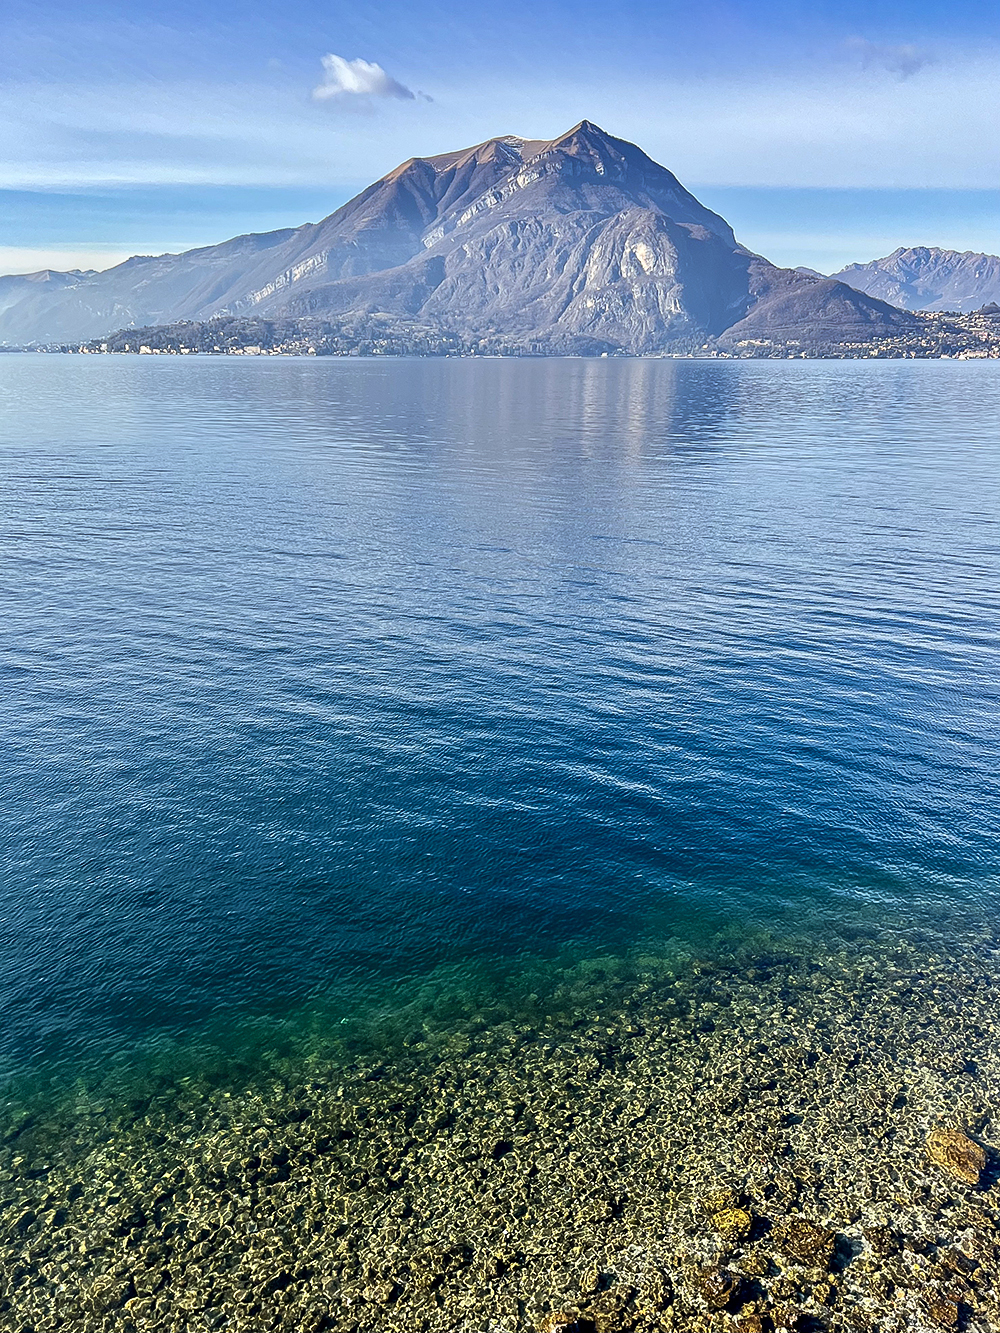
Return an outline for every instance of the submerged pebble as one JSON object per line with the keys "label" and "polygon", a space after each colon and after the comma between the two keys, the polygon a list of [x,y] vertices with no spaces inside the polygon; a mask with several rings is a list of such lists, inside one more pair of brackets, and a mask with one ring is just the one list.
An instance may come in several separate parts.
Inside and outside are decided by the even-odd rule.
{"label": "submerged pebble", "polygon": [[712,1225],[719,1234],[728,1241],[735,1242],[745,1240],[750,1234],[752,1226],[752,1217],[745,1209],[734,1207],[721,1210],[713,1215],[711,1219]]}
{"label": "submerged pebble", "polygon": [[985,1154],[982,1148],[961,1131],[949,1128],[940,1128],[932,1131],[927,1142],[927,1151],[931,1161],[947,1170],[954,1176],[972,1185],[978,1185],[986,1163]]}

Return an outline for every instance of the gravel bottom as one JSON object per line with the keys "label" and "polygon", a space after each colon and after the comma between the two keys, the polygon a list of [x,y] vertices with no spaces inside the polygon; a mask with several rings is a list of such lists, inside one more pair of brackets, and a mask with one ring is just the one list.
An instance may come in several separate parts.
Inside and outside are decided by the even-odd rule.
{"label": "gravel bottom", "polygon": [[651,1333],[673,1331],[1000,1329],[1000,1198],[994,1149],[1000,1094],[1000,1052],[996,1036],[1000,957],[986,941],[967,941],[944,954],[917,942],[729,951],[700,960],[581,963],[562,972],[552,993],[512,1011],[415,1024],[389,1057],[276,1059],[267,1081],[226,1087],[198,1077],[114,1104],[84,1090],[45,1117],[10,1113],[0,1160],[0,1327],[26,1333],[239,1330],[519,1333]]}

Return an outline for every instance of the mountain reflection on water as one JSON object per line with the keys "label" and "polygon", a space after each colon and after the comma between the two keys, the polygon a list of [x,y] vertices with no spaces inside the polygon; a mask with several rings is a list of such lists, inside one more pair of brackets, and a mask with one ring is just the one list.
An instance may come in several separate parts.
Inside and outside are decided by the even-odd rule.
{"label": "mountain reflection on water", "polygon": [[349,361],[12,356],[0,359],[4,493],[0,530],[8,587],[2,721],[2,1045],[7,1070],[319,1003],[347,1014],[437,969],[461,976],[527,958],[612,954],[673,938],[704,942],[721,929],[823,932],[990,914],[997,895],[998,685],[997,367],[981,363],[748,363],[647,361]]}

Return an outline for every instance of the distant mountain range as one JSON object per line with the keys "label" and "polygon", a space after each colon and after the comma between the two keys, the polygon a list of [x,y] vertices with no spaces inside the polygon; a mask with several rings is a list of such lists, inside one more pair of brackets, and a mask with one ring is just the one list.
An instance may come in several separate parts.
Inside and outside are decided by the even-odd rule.
{"label": "distant mountain range", "polygon": [[701,205],[669,172],[636,147],[585,121],[553,141],[500,137],[461,151],[406,162],[319,223],[236,239],[180,254],[133,258],[105,272],[40,274],[0,279],[0,342],[10,346],[65,344],[105,338],[117,330],[214,321],[297,321],[336,330],[376,327],[396,344],[552,352],[647,352],[788,343],[806,348],[835,343],[851,345],[907,336],[921,328],[918,316],[838,278],[779,268],[739,244],[726,220]]}
{"label": "distant mountain range", "polygon": [[904,309],[915,311],[947,311],[968,312],[980,309],[985,305],[1000,303],[1000,257],[976,252],[961,252],[933,247],[901,247],[885,258],[848,266],[833,276],[860,291]]}

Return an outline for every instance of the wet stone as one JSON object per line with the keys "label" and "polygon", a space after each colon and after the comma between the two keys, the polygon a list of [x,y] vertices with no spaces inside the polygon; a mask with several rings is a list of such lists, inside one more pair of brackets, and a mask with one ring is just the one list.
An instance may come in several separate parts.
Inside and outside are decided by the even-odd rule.
{"label": "wet stone", "polygon": [[710,1216],[723,1210],[740,1206],[743,1200],[738,1191],[728,1187],[717,1187],[702,1198],[700,1206],[703,1213]]}
{"label": "wet stone", "polygon": [[672,1303],[674,1295],[672,1282],[669,1276],[661,1271],[656,1271],[645,1276],[640,1283],[636,1298],[636,1307],[641,1314],[653,1315],[665,1309]]}
{"label": "wet stone", "polygon": [[388,1305],[398,1293],[399,1289],[395,1283],[389,1280],[375,1282],[363,1288],[362,1295],[367,1302],[377,1305]]}
{"label": "wet stone", "polygon": [[727,1307],[737,1294],[740,1286],[740,1276],[727,1268],[713,1266],[701,1271],[698,1275],[696,1283],[697,1292],[704,1304],[711,1310],[721,1310]]}
{"label": "wet stone", "polygon": [[942,1328],[958,1328],[960,1312],[958,1303],[942,1296],[931,1296],[924,1301],[924,1309],[933,1323]]}
{"label": "wet stone", "polygon": [[545,1315],[538,1325],[538,1333],[595,1333],[595,1327],[592,1320],[576,1312],[566,1311],[559,1311]]}
{"label": "wet stone", "polygon": [[738,1264],[740,1271],[750,1278],[762,1278],[772,1270],[772,1260],[761,1250],[751,1250],[743,1255]]}
{"label": "wet stone", "polygon": [[887,1226],[873,1226],[864,1230],[864,1238],[872,1253],[880,1257],[885,1257],[898,1254],[902,1246],[899,1235],[891,1228]]}
{"label": "wet stone", "polygon": [[790,1333],[790,1331],[801,1329],[803,1322],[803,1313],[798,1307],[790,1305],[772,1307],[769,1313],[770,1321],[776,1333]]}
{"label": "wet stone", "polygon": [[715,1213],[711,1216],[711,1225],[725,1240],[731,1243],[738,1243],[748,1238],[751,1232],[753,1221],[751,1214],[744,1209],[736,1207],[731,1207]]}
{"label": "wet stone", "polygon": [[765,1333],[766,1327],[763,1315],[752,1312],[741,1316],[736,1320],[735,1327],[738,1333]]}
{"label": "wet stone", "polygon": [[962,1132],[951,1128],[938,1128],[929,1135],[926,1146],[928,1156],[933,1163],[941,1167],[955,1177],[971,1185],[978,1185],[986,1164],[985,1152],[981,1147]]}
{"label": "wet stone", "polygon": [[93,1312],[103,1314],[118,1309],[128,1301],[132,1293],[130,1281],[112,1276],[101,1276],[93,1283],[86,1295],[86,1303]]}
{"label": "wet stone", "polygon": [[809,1267],[829,1267],[835,1255],[836,1238],[835,1233],[805,1218],[786,1218],[773,1227],[774,1244],[782,1254],[797,1262]]}

